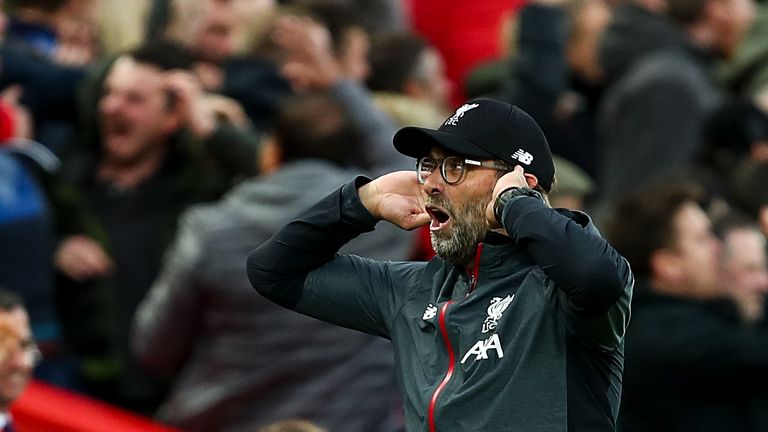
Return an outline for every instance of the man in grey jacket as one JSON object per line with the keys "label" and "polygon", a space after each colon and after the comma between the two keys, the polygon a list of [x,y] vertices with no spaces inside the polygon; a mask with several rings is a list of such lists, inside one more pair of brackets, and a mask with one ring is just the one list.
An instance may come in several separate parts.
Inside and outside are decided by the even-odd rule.
{"label": "man in grey jacket", "polygon": [[[171,394],[159,412],[162,419],[186,429],[202,431],[248,431],[285,418],[305,418],[333,431],[386,431],[395,398],[392,351],[389,343],[375,337],[333,326],[287,311],[252,293],[241,265],[254,245],[264,242],[293,215],[343,183],[352,174],[343,168],[354,158],[359,136],[345,110],[328,94],[319,94],[289,100],[280,111],[272,137],[264,144],[260,160],[263,177],[254,178],[233,189],[220,203],[195,208],[182,217],[179,236],[167,257],[163,272],[138,311],[133,341],[139,358],[151,369],[179,374]],[[410,235],[391,226],[350,244],[348,251],[381,259],[404,259],[410,247]]]}
{"label": "man in grey jacket", "polygon": [[[539,126],[521,109],[492,99],[480,98],[465,103],[436,130],[411,127],[402,129],[393,137],[397,150],[418,160],[416,170],[390,173],[372,180],[358,177],[316,203],[252,252],[247,262],[250,281],[261,294],[286,307],[323,320],[391,339],[394,347],[407,431],[615,431],[621,390],[624,334],[628,320],[633,277],[627,263],[600,235],[584,213],[549,207],[545,196],[553,187],[554,167],[549,147]],[[427,263],[380,261],[338,253],[339,248],[363,233],[370,232],[381,219],[407,229],[429,224],[432,242],[438,256]]]}

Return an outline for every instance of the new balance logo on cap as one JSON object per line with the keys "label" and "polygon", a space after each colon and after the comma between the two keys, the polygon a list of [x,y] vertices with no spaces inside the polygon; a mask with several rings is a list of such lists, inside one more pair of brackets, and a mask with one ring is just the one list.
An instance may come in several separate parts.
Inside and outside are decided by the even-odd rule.
{"label": "new balance logo on cap", "polygon": [[476,104],[465,104],[456,110],[455,114],[448,119],[445,123],[445,125],[451,125],[455,126],[460,118],[468,111],[472,109],[476,108],[480,105],[475,103]]}
{"label": "new balance logo on cap", "polygon": [[530,165],[533,161],[534,158],[533,155],[527,152],[522,149],[518,149],[514,154],[512,154],[511,158],[517,160],[522,163],[526,165]]}

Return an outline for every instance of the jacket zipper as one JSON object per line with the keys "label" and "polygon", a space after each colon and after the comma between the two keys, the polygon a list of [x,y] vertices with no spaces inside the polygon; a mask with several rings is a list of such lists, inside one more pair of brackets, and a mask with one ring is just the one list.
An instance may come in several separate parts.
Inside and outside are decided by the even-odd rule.
{"label": "jacket zipper", "polygon": [[[436,402],[439,395],[451,379],[454,372],[455,364],[455,357],[453,349],[449,339],[446,320],[446,315],[448,306],[453,303],[453,300],[449,300],[441,307],[438,321],[440,330],[449,356],[449,362],[446,374],[441,382],[435,390],[430,401],[428,412],[429,432],[436,432],[435,415]],[[466,295],[473,292],[476,286],[479,273],[480,256],[482,251],[483,244],[481,242],[477,248],[475,260],[475,265],[470,276],[470,287]]]}
{"label": "jacket zipper", "polygon": [[477,282],[479,274],[480,259],[483,247],[483,243],[479,243],[477,247],[476,251],[474,267],[472,272],[470,276],[470,287],[468,291],[467,295],[472,292],[473,292],[476,287]]}
{"label": "jacket zipper", "polygon": [[448,306],[454,301],[449,299],[441,308],[439,318],[439,325],[448,354],[449,360],[448,369],[444,378],[434,392],[430,401],[428,412],[429,432],[436,432],[435,417],[435,408],[437,399],[439,395],[450,380],[454,371],[454,361],[455,359],[453,349],[448,336],[446,321],[446,313]]}

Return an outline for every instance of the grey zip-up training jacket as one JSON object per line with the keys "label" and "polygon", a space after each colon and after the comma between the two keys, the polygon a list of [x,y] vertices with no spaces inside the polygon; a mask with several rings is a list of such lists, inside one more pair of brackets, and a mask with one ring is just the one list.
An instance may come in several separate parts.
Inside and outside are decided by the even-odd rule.
{"label": "grey zip-up training jacket", "polygon": [[407,431],[549,431],[614,431],[619,408],[623,362],[623,336],[629,319],[633,277],[626,261],[600,235],[584,213],[551,209],[538,199],[522,195],[507,202],[501,219],[509,237],[491,232],[479,246],[473,275],[436,257],[429,262],[380,262],[356,256],[337,255],[338,249],[355,236],[374,229],[377,220],[363,207],[356,190],[367,180],[360,177],[319,202],[251,253],[247,264],[250,281],[261,294],[286,307],[329,322],[388,338],[393,343]]}

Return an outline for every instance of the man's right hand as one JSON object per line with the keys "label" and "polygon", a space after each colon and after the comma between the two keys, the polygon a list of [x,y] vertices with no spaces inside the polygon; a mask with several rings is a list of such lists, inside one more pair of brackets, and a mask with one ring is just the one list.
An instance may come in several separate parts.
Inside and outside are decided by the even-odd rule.
{"label": "man's right hand", "polygon": [[331,37],[328,29],[319,23],[307,17],[287,16],[279,19],[272,37],[277,45],[285,51],[286,59],[281,68],[282,75],[288,80],[295,91],[304,91],[310,89],[328,89],[336,82],[344,77],[341,66],[334,55]]}
{"label": "man's right hand", "polygon": [[80,282],[105,276],[113,269],[113,262],[105,250],[95,241],[88,237],[80,235],[75,235],[66,238],[60,243],[56,251],[54,259],[56,268],[69,277]]}
{"label": "man's right hand", "polygon": [[431,222],[431,217],[425,210],[422,190],[414,171],[399,171],[382,176],[359,188],[358,193],[363,204],[369,212],[377,218],[388,221],[406,230],[411,230]]}

